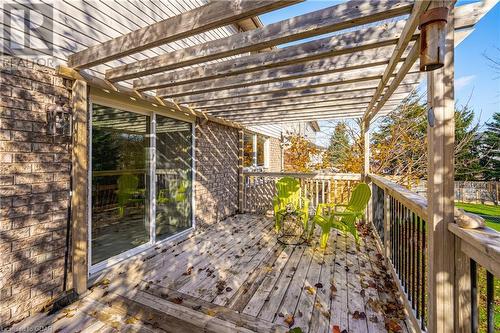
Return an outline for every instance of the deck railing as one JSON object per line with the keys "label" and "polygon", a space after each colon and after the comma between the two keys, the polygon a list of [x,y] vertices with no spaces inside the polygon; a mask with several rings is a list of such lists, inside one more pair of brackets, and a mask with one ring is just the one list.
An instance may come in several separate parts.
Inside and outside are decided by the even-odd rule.
{"label": "deck railing", "polygon": [[427,270],[427,247],[426,236],[427,204],[426,199],[387,179],[374,175],[370,175],[372,186],[371,214],[369,218],[375,227],[376,234],[383,252],[391,265],[393,275],[397,281],[398,287],[406,297],[405,307],[406,306],[414,325],[424,330],[427,325],[426,318]]}
{"label": "deck railing", "polygon": [[263,213],[272,209],[272,199],[275,194],[275,187],[276,181],[285,176],[293,177],[299,179],[301,184],[301,196],[310,199],[310,209],[313,210],[319,203],[345,203],[349,199],[351,192],[356,184],[360,182],[361,178],[360,174],[328,173],[302,173],[244,172],[243,175],[243,192],[241,205],[243,212],[254,213]]}
{"label": "deck railing", "polygon": [[[405,296],[404,303],[414,327],[425,331],[429,319],[428,298],[429,250],[427,246],[427,200],[413,192],[380,176],[370,175],[372,190],[372,198],[367,218],[372,222],[381,250],[390,264],[389,266],[401,292]],[[481,265],[486,271],[486,285],[481,287],[486,290],[486,317],[483,324],[489,332],[498,331],[499,327],[494,327],[494,279],[500,277],[500,233],[488,228],[475,230],[463,229],[454,224],[449,224],[449,230],[455,237],[455,248],[450,251],[450,260],[454,260],[455,268],[455,276],[451,277],[454,287],[453,297],[455,306],[453,316],[456,332],[477,332],[480,325],[479,317],[477,265]]]}
{"label": "deck railing", "polygon": [[[389,264],[389,268],[403,297],[403,303],[415,330],[426,331],[432,316],[429,312],[430,297],[447,297],[440,295],[431,295],[428,283],[432,267],[429,263],[429,232],[427,202],[425,198],[385,178],[371,174],[366,178],[372,189],[372,197],[367,214],[367,220],[373,224],[378,245]],[[448,277],[454,287],[453,299],[454,307],[450,311],[456,332],[477,332],[479,327],[485,327],[488,332],[499,331],[499,327],[495,327],[494,316],[495,311],[494,292],[495,279],[500,276],[500,233],[488,228],[475,230],[463,229],[454,224],[450,224],[448,229],[454,236],[454,249],[450,249],[449,258],[454,261],[454,276]],[[360,174],[294,173],[244,172],[240,199],[243,212],[262,213],[272,209],[272,198],[275,193],[275,182],[286,175],[300,179],[302,195],[310,200],[311,213],[319,203],[346,203],[355,185],[361,181]],[[481,318],[478,310],[482,305],[486,310]],[[479,300],[478,290],[485,290],[485,295]],[[484,272],[485,277],[478,280],[478,271]],[[485,285],[479,286],[480,281]]]}

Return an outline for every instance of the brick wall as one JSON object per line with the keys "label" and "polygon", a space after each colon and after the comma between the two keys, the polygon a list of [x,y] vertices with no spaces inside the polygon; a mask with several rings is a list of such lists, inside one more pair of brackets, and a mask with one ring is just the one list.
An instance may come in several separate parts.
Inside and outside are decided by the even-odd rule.
{"label": "brick wall", "polygon": [[267,171],[274,172],[280,172],[281,170],[281,153],[280,140],[276,138],[270,137],[269,140],[269,170]]}
{"label": "brick wall", "polygon": [[195,155],[196,171],[195,189],[196,211],[196,221],[198,226],[215,223],[227,217],[236,213],[238,208],[238,130],[234,128],[229,127],[213,122],[209,122],[203,125],[196,125],[195,135],[196,135],[195,143],[196,147]]}
{"label": "brick wall", "polygon": [[48,136],[46,122],[46,106],[53,104],[58,96],[69,98],[61,78],[56,77],[53,70],[10,58],[3,58],[2,63],[0,90],[0,252],[0,326],[27,316],[36,311],[62,293],[64,266],[65,238],[69,192],[70,164],[69,138]]}

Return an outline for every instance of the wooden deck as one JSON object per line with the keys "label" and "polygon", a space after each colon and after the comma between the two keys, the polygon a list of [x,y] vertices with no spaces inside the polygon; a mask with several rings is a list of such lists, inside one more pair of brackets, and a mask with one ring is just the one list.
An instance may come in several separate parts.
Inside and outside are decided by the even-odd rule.
{"label": "wooden deck", "polygon": [[303,332],[385,332],[389,328],[396,333],[410,331],[403,308],[396,295],[397,288],[384,265],[373,238],[368,231],[364,230],[361,245],[357,248],[352,237],[333,232],[327,250],[321,251],[315,243],[298,246],[284,246],[277,242],[271,218],[257,215],[238,215],[207,229],[198,231],[183,239],[163,244],[100,275],[91,290],[84,298],[55,314],[36,318],[38,324],[43,322],[60,332],[144,331],[191,332],[286,332],[291,328],[300,327]]}

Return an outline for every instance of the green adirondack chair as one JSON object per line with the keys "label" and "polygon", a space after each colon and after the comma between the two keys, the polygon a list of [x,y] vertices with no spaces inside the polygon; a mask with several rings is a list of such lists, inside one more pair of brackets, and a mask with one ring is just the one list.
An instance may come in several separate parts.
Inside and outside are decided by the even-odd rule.
{"label": "green adirondack chair", "polygon": [[300,180],[290,177],[283,177],[276,182],[276,194],[273,198],[273,204],[275,220],[275,228],[276,232],[279,232],[281,228],[281,224],[283,216],[286,211],[287,205],[291,204],[300,215],[301,218],[304,225],[304,229],[307,233],[308,228],[309,210],[309,199],[300,196]]}
{"label": "green adirondack chair", "polygon": [[351,197],[347,205],[323,204],[318,205],[313,221],[312,231],[316,224],[320,226],[322,230],[320,241],[320,245],[322,248],[326,248],[331,228],[334,228],[343,232],[350,232],[358,243],[359,237],[356,226],[356,222],[364,215],[367,205],[371,195],[371,191],[369,187],[366,183],[359,183],[352,192]]}
{"label": "green adirondack chair", "polygon": [[124,174],[119,177],[117,181],[118,189],[117,193],[118,205],[118,212],[120,217],[123,217],[124,215],[126,205],[130,202],[141,202],[145,200],[141,199],[134,199],[134,196],[139,195],[138,186],[139,180],[137,176],[129,174]]}

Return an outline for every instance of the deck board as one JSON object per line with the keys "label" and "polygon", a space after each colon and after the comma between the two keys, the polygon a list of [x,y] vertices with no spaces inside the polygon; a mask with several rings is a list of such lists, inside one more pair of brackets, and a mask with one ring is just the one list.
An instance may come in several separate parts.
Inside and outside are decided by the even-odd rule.
{"label": "deck board", "polygon": [[[272,218],[259,215],[237,215],[218,224],[193,233],[182,240],[161,244],[129,262],[120,264],[99,276],[89,295],[69,306],[70,312],[62,312],[47,318],[61,331],[103,332],[117,330],[135,332],[168,332],[175,328],[176,332],[266,332],[285,333],[291,328],[300,327],[304,333],[323,333],[340,331],[355,332],[386,332],[384,306],[398,304],[394,291],[381,288],[385,274],[372,236],[364,236],[357,248],[353,237],[333,231],[326,249],[319,249],[317,233],[310,242],[298,246],[284,245],[277,241]],[[403,332],[407,331],[406,318],[400,317],[399,322]],[[362,312],[362,316],[354,316],[355,311]]]}

